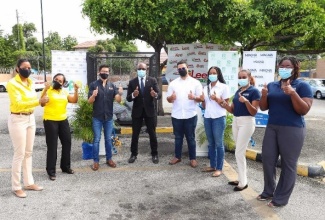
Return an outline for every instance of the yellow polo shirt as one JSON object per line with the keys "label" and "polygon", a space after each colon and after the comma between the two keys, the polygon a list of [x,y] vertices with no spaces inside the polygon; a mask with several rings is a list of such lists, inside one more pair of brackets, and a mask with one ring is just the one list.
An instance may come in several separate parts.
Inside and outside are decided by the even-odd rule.
{"label": "yellow polo shirt", "polygon": [[69,93],[67,91],[60,89],[61,90],[56,90],[51,87],[46,92],[49,99],[49,102],[45,104],[43,119],[46,120],[61,121],[67,119],[67,109],[66,109],[68,102],[68,97]]}
{"label": "yellow polo shirt", "polygon": [[34,111],[35,107],[39,105],[39,100],[37,96],[37,94],[32,85],[33,81],[28,78],[27,77],[28,82],[27,86],[23,84],[19,75],[18,73],[15,77],[10,80],[9,81],[6,88],[9,96],[10,102],[10,111],[14,113],[29,113]]}

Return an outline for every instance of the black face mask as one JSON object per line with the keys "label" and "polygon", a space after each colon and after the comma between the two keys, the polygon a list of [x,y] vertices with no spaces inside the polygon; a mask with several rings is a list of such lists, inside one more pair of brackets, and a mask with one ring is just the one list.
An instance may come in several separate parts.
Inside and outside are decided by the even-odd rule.
{"label": "black face mask", "polygon": [[58,82],[57,81],[53,81],[53,83],[52,84],[54,85],[52,85],[53,89],[58,90],[62,88],[62,85]]}
{"label": "black face mask", "polygon": [[182,77],[186,76],[187,72],[187,70],[186,69],[182,70],[184,69],[180,70],[178,70],[179,73],[181,77]]}
{"label": "black face mask", "polygon": [[108,74],[106,73],[101,73],[99,74],[101,78],[105,80],[106,79],[108,78]]}
{"label": "black face mask", "polygon": [[23,69],[19,68],[19,71],[20,75],[24,77],[24,78],[28,78],[30,76],[31,72],[31,70],[29,69]]}

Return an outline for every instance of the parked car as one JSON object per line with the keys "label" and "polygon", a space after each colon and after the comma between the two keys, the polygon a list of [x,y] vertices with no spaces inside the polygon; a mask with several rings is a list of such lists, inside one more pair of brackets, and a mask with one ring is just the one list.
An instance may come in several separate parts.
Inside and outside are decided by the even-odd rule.
{"label": "parked car", "polygon": [[325,97],[325,79],[316,78],[312,78],[307,80],[306,80],[310,85],[311,86],[314,97],[318,98],[316,99],[321,99]]}
{"label": "parked car", "polygon": [[36,77],[31,75],[29,78],[33,81],[34,87],[36,91],[41,91],[43,90],[45,86],[44,84],[44,80],[41,80],[37,78]]}
{"label": "parked car", "polygon": [[5,92],[6,90],[6,88],[7,82],[0,82],[0,92]]}

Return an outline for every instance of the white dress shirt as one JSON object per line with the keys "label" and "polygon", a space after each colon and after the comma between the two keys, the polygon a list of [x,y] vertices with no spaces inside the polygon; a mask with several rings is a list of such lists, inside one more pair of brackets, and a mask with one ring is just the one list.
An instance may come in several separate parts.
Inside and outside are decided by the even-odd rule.
{"label": "white dress shirt", "polygon": [[217,82],[215,86],[211,88],[211,83],[209,84],[210,90],[210,94],[208,94],[208,86],[204,86],[203,92],[204,90],[205,106],[205,110],[204,117],[207,118],[219,118],[223,116],[226,116],[226,109],[221,107],[215,100],[212,100],[208,97],[214,94],[215,91],[217,97],[224,99],[222,100],[229,99],[230,95],[229,86],[225,84],[218,81]]}
{"label": "white dress shirt", "polygon": [[174,100],[172,110],[171,116],[177,119],[186,119],[194,117],[197,113],[197,104],[198,103],[193,100],[188,99],[188,95],[189,95],[191,91],[195,96],[199,96],[202,95],[202,87],[201,83],[197,80],[190,76],[187,76],[185,80],[180,77],[175,79],[169,84],[167,93],[167,97],[171,96],[175,91],[176,96],[176,100]]}

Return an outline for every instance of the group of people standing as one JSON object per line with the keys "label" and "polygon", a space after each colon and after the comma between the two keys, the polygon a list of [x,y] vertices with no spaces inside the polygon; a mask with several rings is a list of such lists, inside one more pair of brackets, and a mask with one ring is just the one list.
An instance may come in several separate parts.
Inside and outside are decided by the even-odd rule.
{"label": "group of people standing", "polygon": [[[234,186],[234,191],[242,191],[248,187],[246,158],[246,149],[255,130],[255,116],[259,109],[268,111],[269,117],[263,141],[262,150],[264,181],[264,190],[256,199],[262,201],[269,200],[268,207],[279,207],[287,204],[295,184],[298,159],[303,145],[306,132],[304,117],[311,108],[313,97],[310,85],[299,79],[300,62],[294,57],[283,57],[278,64],[277,69],[279,80],[265,85],[261,92],[255,87],[255,81],[249,70],[241,69],[238,74],[238,82],[239,88],[235,93],[230,104],[230,98],[229,88],[224,79],[220,68],[213,66],[208,69],[207,84],[203,89],[199,82],[188,75],[187,64],[183,61],[176,63],[180,77],[172,81],[168,86],[167,101],[174,104],[171,115],[175,138],[175,157],[168,163],[173,165],[181,161],[182,143],[185,134],[189,151],[190,166],[197,167],[195,144],[195,130],[197,121],[196,106],[200,101],[204,109],[204,125],[208,143],[208,156],[210,160],[210,166],[204,168],[202,172],[213,172],[212,176],[217,177],[222,174],[224,155],[224,133],[226,125],[226,111],[233,114],[232,133],[236,146],[235,155],[238,168],[238,180],[227,183]],[[276,167],[279,157],[281,158],[281,174],[277,185],[276,183]]]}
{"label": "group of people standing", "polygon": [[[197,123],[197,104],[201,103],[205,110],[204,117],[204,126],[208,142],[208,154],[211,166],[203,168],[202,172],[212,172],[212,177],[218,177],[222,174],[225,150],[224,143],[224,134],[226,126],[226,112],[233,114],[232,133],[236,146],[235,155],[238,168],[238,180],[227,183],[234,186],[234,191],[242,191],[248,187],[246,159],[245,152],[255,128],[255,116],[259,108],[263,110],[268,110],[269,117],[262,145],[262,155],[264,179],[264,191],[256,198],[261,201],[269,200],[269,207],[286,205],[293,190],[296,178],[296,167],[306,132],[304,117],[310,109],[313,97],[310,86],[306,83],[298,79],[299,73],[299,61],[292,57],[283,57],[277,67],[280,79],[265,85],[261,92],[254,86],[254,79],[251,75],[250,71],[242,69],[238,74],[239,88],[231,98],[228,86],[219,67],[213,66],[209,68],[206,86],[202,87],[201,83],[189,75],[186,62],[180,61],[177,65],[179,76],[169,84],[167,94],[167,101],[173,104],[171,118],[175,140],[175,148],[174,157],[169,161],[169,165],[174,165],[182,161],[182,148],[184,136],[187,142],[189,157],[189,165],[195,169],[198,165],[196,158],[196,150],[195,131]],[[12,170],[12,189],[16,196],[22,198],[26,197],[26,193],[22,190],[20,179],[22,166],[24,177],[24,189],[38,191],[44,189],[34,183],[31,170],[32,164],[32,155],[35,132],[35,120],[33,112],[34,108],[39,105],[44,107],[43,121],[46,134],[47,152],[46,170],[51,180],[56,179],[57,140],[60,139],[62,146],[62,153],[60,167],[63,173],[73,174],[70,161],[71,147],[71,134],[66,112],[67,102],[76,103],[78,99],[78,85],[74,84],[75,94],[69,94],[61,89],[66,80],[64,75],[60,73],[55,75],[52,83],[47,83],[40,99],[32,88],[29,76],[31,67],[28,60],[19,60],[16,68],[17,74],[8,84],[8,92],[10,99],[10,108],[11,114],[8,120],[9,132],[13,143],[14,151]],[[156,130],[157,124],[155,102],[161,96],[156,79],[147,75],[147,65],[140,62],[137,66],[137,76],[129,82],[126,98],[128,102],[133,102],[132,115],[132,128],[131,155],[127,162],[134,163],[138,155],[138,141],[142,125],[144,120],[149,135],[152,160],[154,164],[159,163]],[[99,67],[98,73],[99,79],[91,83],[89,87],[88,102],[93,104],[93,113],[92,126],[94,134],[93,146],[93,159],[92,170],[97,171],[99,167],[99,144],[102,128],[104,131],[106,158],[106,164],[114,169],[117,165],[112,159],[112,148],[111,135],[113,127],[113,101],[120,102],[123,89],[117,87],[108,80],[109,72],[109,66],[104,64]],[[281,174],[277,185],[276,183],[276,166],[279,156],[281,157]]]}

